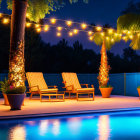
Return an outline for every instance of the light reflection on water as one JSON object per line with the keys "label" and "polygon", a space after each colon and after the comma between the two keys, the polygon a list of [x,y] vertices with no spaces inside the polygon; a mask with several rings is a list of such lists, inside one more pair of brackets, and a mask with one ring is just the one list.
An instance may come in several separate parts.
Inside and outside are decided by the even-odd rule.
{"label": "light reflection on water", "polygon": [[0,140],[47,140],[45,139],[53,140],[57,139],[58,140],[107,140],[126,140],[124,139],[135,140],[140,139],[140,111],[138,112],[131,113],[129,112],[128,114],[124,112],[124,114],[106,115],[95,116],[93,115],[71,116],[63,117],[64,118],[50,119],[42,119],[26,120],[12,121],[8,122],[8,121],[1,123],[0,121]]}

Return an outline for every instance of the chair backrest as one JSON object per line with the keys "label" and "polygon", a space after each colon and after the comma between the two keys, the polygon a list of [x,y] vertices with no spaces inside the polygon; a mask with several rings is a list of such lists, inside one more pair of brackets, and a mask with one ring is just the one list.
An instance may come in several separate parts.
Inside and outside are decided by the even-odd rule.
{"label": "chair backrest", "polygon": [[81,88],[81,85],[80,84],[76,73],[72,73],[64,72],[62,73],[62,77],[66,87],[66,90],[72,90],[72,87],[67,87],[73,85],[74,90]]}
{"label": "chair backrest", "polygon": [[[27,72],[26,75],[29,86],[29,87],[38,86],[40,90],[41,89],[48,89],[48,87],[44,79],[43,74],[42,72]],[[39,89],[35,87],[30,89],[32,90],[30,91],[36,91]]]}

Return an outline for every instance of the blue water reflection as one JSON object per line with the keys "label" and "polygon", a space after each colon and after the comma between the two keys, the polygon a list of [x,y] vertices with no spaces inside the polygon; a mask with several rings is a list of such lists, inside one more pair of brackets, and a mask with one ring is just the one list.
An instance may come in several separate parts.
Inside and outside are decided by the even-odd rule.
{"label": "blue water reflection", "polygon": [[96,115],[92,114],[88,115],[66,116],[65,117],[49,118],[44,118],[28,120],[22,120],[4,121],[0,121],[0,140],[128,140],[140,140],[140,111],[135,111],[131,112],[126,112],[110,114]]}

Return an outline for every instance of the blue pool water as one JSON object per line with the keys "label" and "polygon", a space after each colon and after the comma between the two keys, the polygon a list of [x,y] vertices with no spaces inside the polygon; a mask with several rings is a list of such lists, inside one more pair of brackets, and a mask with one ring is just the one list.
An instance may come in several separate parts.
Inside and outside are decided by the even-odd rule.
{"label": "blue pool water", "polygon": [[78,115],[72,116],[56,117],[46,118],[32,119],[18,120],[4,121],[0,121],[0,140],[140,140],[140,111],[132,111],[130,112],[124,112],[108,114],[96,114]]}

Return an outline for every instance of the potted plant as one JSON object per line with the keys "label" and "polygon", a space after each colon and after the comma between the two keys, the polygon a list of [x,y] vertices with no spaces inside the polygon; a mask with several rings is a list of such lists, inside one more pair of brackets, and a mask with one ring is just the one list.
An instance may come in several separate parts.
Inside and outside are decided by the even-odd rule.
{"label": "potted plant", "polygon": [[111,93],[113,89],[113,87],[109,85],[108,84],[109,78],[109,74],[110,66],[108,64],[106,49],[105,45],[105,41],[103,41],[101,52],[101,62],[99,70],[99,74],[98,78],[99,84],[99,89],[101,93],[103,98],[109,98]]}
{"label": "potted plant", "polygon": [[138,86],[137,90],[138,92],[140,98],[140,86]]}
{"label": "potted plant", "polygon": [[111,93],[113,89],[114,88],[110,85],[105,85],[107,86],[100,86],[99,88],[103,98],[109,98]]}
{"label": "potted plant", "polygon": [[21,107],[23,103],[25,95],[26,87],[24,86],[17,87],[9,86],[7,90],[6,91],[7,97],[12,111],[13,110],[21,110]]}
{"label": "potted plant", "polygon": [[4,105],[9,105],[9,102],[7,96],[6,91],[9,86],[8,79],[7,81],[6,77],[4,81],[0,81],[0,91],[2,92],[4,99]]}

